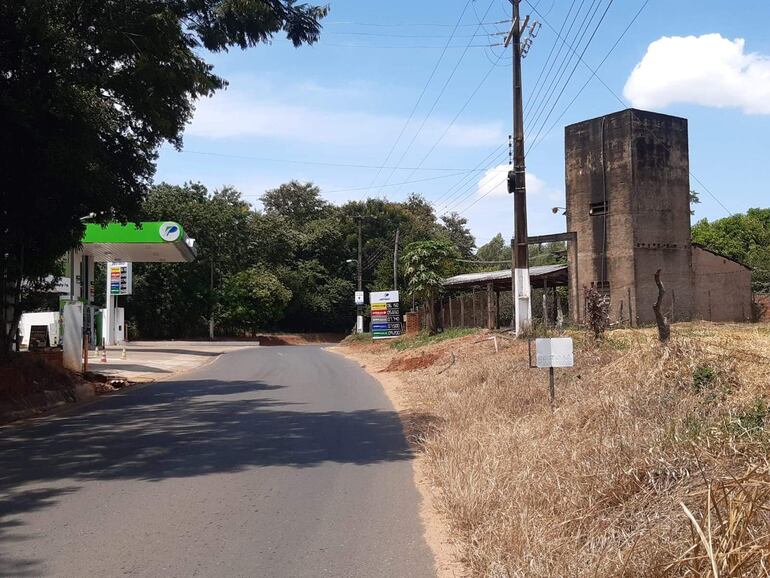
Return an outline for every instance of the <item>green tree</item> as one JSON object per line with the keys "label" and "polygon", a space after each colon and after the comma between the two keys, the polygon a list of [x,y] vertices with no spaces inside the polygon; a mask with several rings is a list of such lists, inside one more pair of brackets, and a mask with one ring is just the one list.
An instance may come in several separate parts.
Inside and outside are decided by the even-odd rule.
{"label": "green tree", "polygon": [[137,331],[145,337],[189,337],[206,335],[216,318],[219,289],[226,278],[257,263],[259,237],[255,233],[255,215],[237,191],[227,187],[212,194],[201,184],[178,186],[162,184],[151,189],[142,209],[143,218],[150,220],[174,220],[180,222],[190,237],[195,238],[198,251],[196,260],[191,263],[136,263],[134,270],[134,294],[131,298],[130,317]]}
{"label": "green tree", "polygon": [[695,210],[692,206],[696,204],[700,204],[700,195],[696,190],[691,190],[689,194],[690,210],[690,214],[693,215],[695,214]]}
{"label": "green tree", "polygon": [[457,250],[449,241],[442,239],[410,243],[403,256],[405,274],[407,282],[407,293],[423,303],[426,314],[427,325],[431,334],[436,333],[439,329],[439,316],[436,310],[440,298],[443,292],[443,280],[450,275],[456,267]]}
{"label": "green tree", "polygon": [[8,350],[19,303],[22,277],[37,277],[51,271],[60,255],[78,244],[83,234],[82,216],[95,212],[99,221],[136,219],[152,178],[159,147],[164,141],[180,148],[183,129],[191,117],[195,100],[225,86],[225,80],[215,75],[203,55],[237,46],[243,48],[270,41],[276,33],[284,32],[293,44],[313,43],[319,38],[320,20],[328,9],[286,0],[127,0],[119,3],[100,0],[7,0],[0,2],[0,124],[3,128],[0,153],[0,304],[10,303],[11,307],[0,307],[0,353]]}
{"label": "green tree", "polygon": [[232,329],[243,331],[248,330],[254,332],[261,329],[274,327],[277,321],[283,316],[285,308],[290,301],[293,293],[282,284],[278,278],[271,272],[261,267],[252,267],[236,273],[226,279],[221,290],[221,295],[218,313],[223,324]]}
{"label": "green tree", "polygon": [[[511,251],[510,247],[505,241],[501,233],[499,233],[487,243],[478,248],[475,256],[480,261],[485,261],[489,263],[478,264],[477,269],[486,271],[511,269]],[[498,260],[499,263],[490,263]]]}
{"label": "green tree", "polygon": [[449,239],[455,246],[460,256],[464,259],[469,259],[473,257],[476,245],[474,237],[467,226],[468,220],[454,211],[441,217],[445,232]]}
{"label": "green tree", "polygon": [[320,195],[320,189],[312,183],[303,183],[293,180],[288,183],[281,185],[277,188],[266,191],[260,198],[266,215],[282,217],[296,226],[300,226],[324,216],[331,207]]}

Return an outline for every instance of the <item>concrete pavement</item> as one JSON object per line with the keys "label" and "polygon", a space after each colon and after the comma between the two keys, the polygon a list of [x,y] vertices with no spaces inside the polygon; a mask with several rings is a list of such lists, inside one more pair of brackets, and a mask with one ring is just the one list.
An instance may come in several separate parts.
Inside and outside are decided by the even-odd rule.
{"label": "concrete pavement", "polygon": [[233,341],[134,341],[121,346],[112,346],[107,348],[107,363],[101,361],[101,351],[90,352],[89,363],[89,371],[127,380],[136,383],[155,381],[176,373],[189,370],[209,362],[221,354],[240,350],[246,347],[256,346],[259,342]]}
{"label": "concrete pavement", "polygon": [[413,483],[410,455],[399,420],[378,383],[351,362],[315,346],[251,348],[230,353],[183,376],[111,396],[77,411],[27,428],[4,427],[0,441],[0,576],[309,576],[417,577],[434,575],[432,555],[424,541],[418,515],[419,497]]}

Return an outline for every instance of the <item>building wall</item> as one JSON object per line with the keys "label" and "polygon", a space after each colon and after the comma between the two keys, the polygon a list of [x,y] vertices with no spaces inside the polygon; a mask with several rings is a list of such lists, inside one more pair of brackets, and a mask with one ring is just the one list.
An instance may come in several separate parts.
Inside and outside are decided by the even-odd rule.
{"label": "building wall", "polygon": [[692,248],[695,295],[695,318],[721,322],[733,322],[750,321],[752,316],[751,270],[736,262],[696,246]]}
{"label": "building wall", "polygon": [[690,228],[688,126],[686,119],[632,109],[628,112],[632,126],[631,147],[633,158],[633,184],[631,213],[633,217],[635,276],[635,316],[639,323],[653,323],[655,319],[652,307],[657,298],[657,288],[653,274],[659,269],[668,294],[666,307],[671,311],[675,320],[690,320],[694,311],[691,235]]}
{"label": "building wall", "polygon": [[[570,310],[574,320],[583,320],[585,289],[593,284],[601,290],[608,290],[611,300],[611,317],[616,320],[620,315],[622,307],[624,317],[628,318],[628,289],[633,289],[635,274],[632,219],[633,157],[630,145],[632,133],[631,117],[628,110],[569,126],[565,130],[566,166],[567,229],[578,233],[577,263],[570,259]],[[607,213],[591,215],[591,208],[606,202]]]}

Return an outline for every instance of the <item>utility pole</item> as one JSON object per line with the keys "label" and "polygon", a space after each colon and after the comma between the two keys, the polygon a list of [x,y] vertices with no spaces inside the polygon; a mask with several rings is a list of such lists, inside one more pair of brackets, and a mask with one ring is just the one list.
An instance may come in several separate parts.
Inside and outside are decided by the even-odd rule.
{"label": "utility pole", "polygon": [[[520,20],[520,0],[510,0],[513,8],[513,19],[512,28],[505,44],[513,43],[513,165],[508,177],[508,192],[514,194],[514,238],[512,244],[512,282],[515,298],[515,328],[517,335],[526,330],[531,324],[531,291],[528,256],[528,245],[524,135],[522,91],[522,33],[526,27],[528,20],[523,25]],[[526,40],[528,49],[531,38]]]}
{"label": "utility pole", "polygon": [[210,259],[210,305],[211,307],[209,321],[209,340],[212,341],[214,340],[214,260],[212,255]]}
{"label": "utility pole", "polygon": [[[356,217],[358,224],[358,229],[357,227],[358,237],[357,273],[357,285],[358,291],[363,291],[362,282],[362,221],[364,217],[361,214]],[[356,332],[360,334],[364,332],[363,312],[362,305],[357,305]]]}
{"label": "utility pole", "polygon": [[394,290],[398,290],[397,272],[398,272],[397,266],[398,254],[399,242],[400,228],[397,228],[395,239],[394,247],[393,266],[393,284]]}

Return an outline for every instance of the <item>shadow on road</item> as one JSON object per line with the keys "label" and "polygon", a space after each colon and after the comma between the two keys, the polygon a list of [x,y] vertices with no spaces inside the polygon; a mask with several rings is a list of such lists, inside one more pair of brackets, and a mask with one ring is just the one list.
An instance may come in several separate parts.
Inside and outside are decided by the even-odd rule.
{"label": "shadow on road", "polygon": [[148,480],[202,475],[214,472],[233,472],[254,466],[285,465],[297,467],[310,467],[325,461],[365,464],[410,458],[410,451],[404,439],[400,421],[396,412],[376,410],[315,412],[290,410],[291,405],[259,394],[281,387],[255,382],[221,382],[207,380],[184,382],[182,391],[176,382],[158,383],[132,395],[112,397],[78,415],[55,419],[32,428],[8,431],[0,444],[0,491],[8,492],[20,484],[62,479],[110,479],[129,478]]}
{"label": "shadow on road", "polygon": [[[274,399],[269,392],[283,388],[259,382],[199,380],[179,382],[159,382],[150,387],[107,398],[70,416],[55,418],[32,427],[4,429],[0,442],[0,546],[25,538],[14,532],[15,516],[54,504],[58,496],[72,491],[72,481],[127,479],[154,481],[168,478],[200,476],[212,473],[235,472],[252,467],[279,465],[301,468],[313,467],[324,462],[364,464],[407,459],[412,455],[406,443],[398,415],[393,411],[374,410],[313,412],[302,410],[302,405]],[[36,575],[36,562],[7,559],[0,555],[0,575]],[[53,485],[48,489],[37,489],[47,484]]]}

